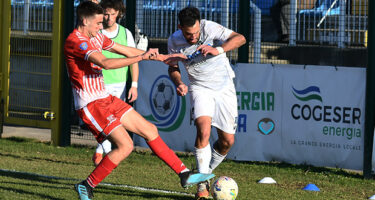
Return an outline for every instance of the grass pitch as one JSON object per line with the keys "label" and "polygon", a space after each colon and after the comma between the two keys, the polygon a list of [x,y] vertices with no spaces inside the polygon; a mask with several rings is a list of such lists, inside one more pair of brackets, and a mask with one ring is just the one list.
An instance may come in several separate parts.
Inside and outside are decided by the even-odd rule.
{"label": "grass pitch", "polygon": [[[85,179],[94,168],[91,159],[94,149],[93,147],[77,146],[63,147],[55,147],[47,143],[42,143],[31,139],[17,138],[0,139],[0,199],[4,200],[25,199],[29,200],[50,199],[58,200],[73,199],[79,199],[73,188],[73,184]],[[293,165],[282,163],[245,162],[224,161],[215,171],[216,176],[226,175],[233,178],[238,183],[239,189],[238,200],[260,199],[308,199],[366,199],[375,194],[375,180],[364,180],[360,174],[339,169],[322,168],[305,165]],[[94,192],[94,199],[109,199],[114,200],[118,199],[143,200],[155,199],[160,200],[194,200],[193,195],[195,188],[185,190],[180,187],[178,176],[166,165],[149,151],[134,152],[111,173],[103,182],[108,184],[98,186]],[[188,167],[194,163],[194,157],[183,154],[177,154]],[[320,188],[320,192],[305,191],[301,188],[312,182]],[[272,177],[278,183],[270,185],[256,183],[264,177]]]}

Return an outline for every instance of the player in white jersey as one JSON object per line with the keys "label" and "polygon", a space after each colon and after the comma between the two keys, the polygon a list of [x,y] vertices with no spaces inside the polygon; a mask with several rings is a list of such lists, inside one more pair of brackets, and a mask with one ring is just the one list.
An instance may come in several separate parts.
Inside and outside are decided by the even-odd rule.
{"label": "player in white jersey", "polygon": [[[234,135],[236,130],[237,112],[237,101],[235,87],[233,81],[234,73],[226,56],[225,52],[235,49],[245,44],[246,40],[242,35],[211,21],[200,19],[200,14],[198,9],[193,7],[187,7],[180,11],[178,15],[179,21],[179,30],[172,34],[168,40],[168,50],[170,54],[177,53],[183,53],[189,58],[182,62],[188,73],[190,84],[190,89],[182,81],[178,65],[169,65],[169,74],[177,88],[177,94],[184,96],[189,91],[191,95],[191,100],[197,133],[195,143],[195,152],[197,167],[200,173],[211,173],[224,159],[234,142]],[[196,199],[203,199],[208,198],[209,194],[208,182],[198,184],[198,190],[196,194]],[[212,126],[216,127],[219,139],[214,143],[212,150],[209,141]]]}

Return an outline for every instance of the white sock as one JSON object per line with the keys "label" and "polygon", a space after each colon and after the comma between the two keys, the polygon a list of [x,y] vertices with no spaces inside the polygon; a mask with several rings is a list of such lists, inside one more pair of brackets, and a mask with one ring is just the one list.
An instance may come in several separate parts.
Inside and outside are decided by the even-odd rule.
{"label": "white sock", "polygon": [[210,169],[209,166],[211,159],[211,147],[209,143],[206,147],[200,149],[196,148],[195,149],[196,164],[198,169],[199,173],[209,173]]}
{"label": "white sock", "polygon": [[209,165],[210,170],[209,173],[213,173],[211,172],[224,160],[227,155],[223,155],[219,154],[213,147],[212,152],[212,156],[211,161]]}
{"label": "white sock", "polygon": [[103,149],[102,145],[98,143],[96,149],[96,153],[104,154],[103,153]]}
{"label": "white sock", "polygon": [[111,146],[111,142],[108,140],[104,140],[101,145],[102,145],[103,149],[105,154],[109,154],[107,153],[111,152],[112,147]]}

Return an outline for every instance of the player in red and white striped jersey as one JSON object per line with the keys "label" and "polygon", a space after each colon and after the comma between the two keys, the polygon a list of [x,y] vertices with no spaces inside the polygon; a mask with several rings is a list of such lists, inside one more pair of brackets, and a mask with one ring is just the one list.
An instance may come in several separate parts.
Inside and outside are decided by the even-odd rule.
{"label": "player in red and white striped jersey", "polygon": [[[99,143],[106,139],[108,139],[118,147],[108,153],[85,181],[75,185],[75,188],[81,199],[92,199],[92,190],[124,159],[133,151],[133,143],[126,130],[133,132],[145,138],[152,151],[179,175],[183,187],[203,181],[211,177],[193,174],[182,162],[176,155],[163,141],[159,135],[156,126],[147,121],[129,105],[123,101],[107,93],[104,88],[103,77],[101,71],[103,69],[114,69],[129,65],[144,60],[163,60],[169,57],[163,55],[159,55],[157,49],[151,49],[147,52],[115,43],[98,31],[102,28],[103,16],[103,9],[98,5],[89,1],[85,1],[77,7],[78,26],[68,37],[65,42],[64,50],[69,77],[71,81],[75,104],[75,108],[78,114],[93,134]],[[102,49],[127,56],[125,58],[107,58],[101,53]]]}

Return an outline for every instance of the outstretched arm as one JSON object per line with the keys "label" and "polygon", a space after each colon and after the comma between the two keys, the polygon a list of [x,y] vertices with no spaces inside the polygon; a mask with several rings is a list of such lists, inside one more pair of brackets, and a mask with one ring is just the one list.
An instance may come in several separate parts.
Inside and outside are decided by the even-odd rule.
{"label": "outstretched arm", "polygon": [[[135,56],[124,58],[107,58],[101,53],[96,51],[91,54],[90,55],[88,59],[91,62],[105,69],[115,69],[134,64],[142,60],[153,60],[157,58],[158,56],[158,49],[149,49],[148,51],[144,53],[145,52],[141,50],[137,51],[130,51],[133,52],[139,52],[141,53]],[[132,47],[127,47],[130,48]]]}
{"label": "outstretched arm", "polygon": [[108,50],[114,53],[121,54],[121,55],[125,55],[127,57],[132,57],[145,53],[145,51],[132,47],[119,44],[120,43],[114,43],[113,47],[110,49]]}

